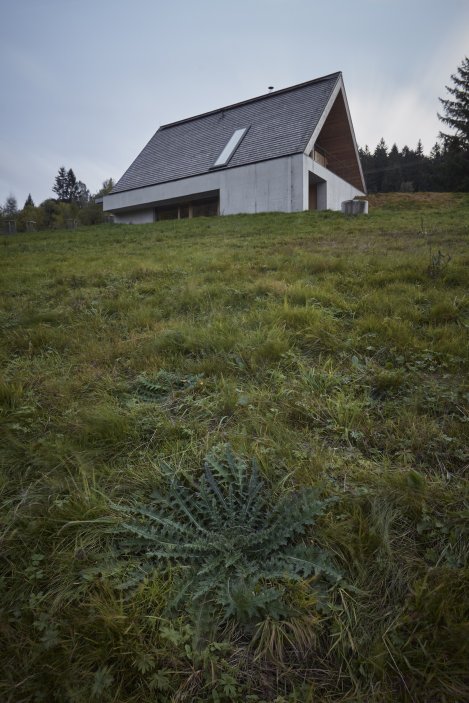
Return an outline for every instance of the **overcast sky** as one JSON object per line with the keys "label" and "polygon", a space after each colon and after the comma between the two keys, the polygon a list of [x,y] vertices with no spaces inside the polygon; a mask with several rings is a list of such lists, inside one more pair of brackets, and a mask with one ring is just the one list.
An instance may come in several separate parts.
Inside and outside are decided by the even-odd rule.
{"label": "overcast sky", "polygon": [[30,191],[36,204],[53,195],[52,188],[59,166],[70,168],[95,193],[107,177],[119,178],[160,125],[264,93],[271,84],[278,89],[342,70],[358,144],[373,149],[382,135],[389,145],[414,146],[421,137],[426,153],[434,146],[440,127],[436,114],[450,78],[469,51],[469,0],[221,0],[0,0],[0,204],[11,192],[21,208]]}

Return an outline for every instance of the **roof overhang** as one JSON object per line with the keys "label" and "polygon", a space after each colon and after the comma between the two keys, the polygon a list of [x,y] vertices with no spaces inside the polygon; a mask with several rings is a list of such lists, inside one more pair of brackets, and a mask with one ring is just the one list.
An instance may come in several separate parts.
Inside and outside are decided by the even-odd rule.
{"label": "roof overhang", "polygon": [[[357,168],[358,178],[363,193],[366,193],[366,185],[359,155],[358,147],[354,131],[344,85],[342,75],[339,75],[337,83],[332,92],[324,110],[308,142],[304,153],[309,155],[314,147],[339,96],[343,99],[343,103],[350,132],[352,146]],[[358,182],[352,185],[358,186]]]}

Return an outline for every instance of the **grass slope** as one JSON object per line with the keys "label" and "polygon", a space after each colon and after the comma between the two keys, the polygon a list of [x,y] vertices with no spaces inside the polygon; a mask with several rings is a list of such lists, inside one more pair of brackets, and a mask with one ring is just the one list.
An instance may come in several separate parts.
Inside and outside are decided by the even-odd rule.
{"label": "grass slope", "polygon": [[[3,331],[0,352],[3,373],[0,385],[1,538],[0,697],[4,702],[167,701],[463,701],[469,698],[466,674],[469,657],[466,482],[468,410],[468,196],[375,196],[369,217],[347,219],[335,213],[266,214],[19,235],[0,239],[1,276],[0,319]],[[118,519],[110,504],[146,498],[161,478],[158,462],[164,458],[177,472],[197,476],[208,450],[228,442],[239,455],[258,459],[264,480],[278,493],[316,485],[333,501],[320,519],[311,537],[330,552],[348,584],[334,593],[329,609],[317,610],[306,578],[293,595],[303,606],[303,618],[260,620],[250,632],[229,621],[202,653],[192,651],[190,623],[184,613],[169,621],[165,614],[169,578],[156,573],[126,596],[112,580],[120,567],[111,554]],[[159,387],[148,399],[139,390],[150,380]]]}

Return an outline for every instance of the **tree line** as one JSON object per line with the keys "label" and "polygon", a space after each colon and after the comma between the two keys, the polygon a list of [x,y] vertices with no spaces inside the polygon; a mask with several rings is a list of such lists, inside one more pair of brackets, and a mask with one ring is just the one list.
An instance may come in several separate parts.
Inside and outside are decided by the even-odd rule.
{"label": "tree line", "polygon": [[52,190],[58,196],[54,198],[48,198],[36,207],[30,193],[25,202],[23,208],[19,208],[16,198],[12,195],[7,198],[3,206],[0,206],[0,220],[4,225],[9,221],[15,221],[17,231],[25,231],[31,223],[33,229],[64,228],[68,222],[78,222],[84,225],[100,224],[104,221],[102,205],[95,201],[100,197],[111,192],[115,182],[110,178],[104,181],[100,190],[92,195],[84,182],[77,179],[73,170],[61,166],[55,179]]}
{"label": "tree line", "polygon": [[440,131],[439,138],[428,156],[424,154],[421,139],[414,150],[405,145],[400,152],[396,144],[389,149],[382,137],[372,153],[367,146],[359,151],[367,186],[368,192],[417,191],[469,191],[469,59],[465,57],[455,74],[451,75],[452,85],[446,87],[450,97],[439,99],[442,106],[442,114],[438,114],[439,119],[453,130],[451,133]]}
{"label": "tree line", "polygon": [[363,149],[359,149],[359,153],[367,187],[368,193],[387,192],[403,192],[426,191],[446,192],[469,191],[469,150],[462,150],[437,142],[433,147],[429,155],[424,155],[421,139],[414,150],[405,145],[400,151],[395,143],[390,150],[382,137],[372,153],[367,146]]}

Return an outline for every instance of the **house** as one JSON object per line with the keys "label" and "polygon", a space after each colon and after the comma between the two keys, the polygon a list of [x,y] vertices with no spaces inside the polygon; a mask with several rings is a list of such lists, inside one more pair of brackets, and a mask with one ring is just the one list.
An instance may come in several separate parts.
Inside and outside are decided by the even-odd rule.
{"label": "house", "polygon": [[365,194],[365,184],[341,73],[337,72],[326,76],[189,118],[161,126],[117,183],[110,194],[104,196],[103,210],[114,214],[116,222],[137,223],[201,216],[273,211],[290,212],[319,209],[339,210],[343,201]]}

